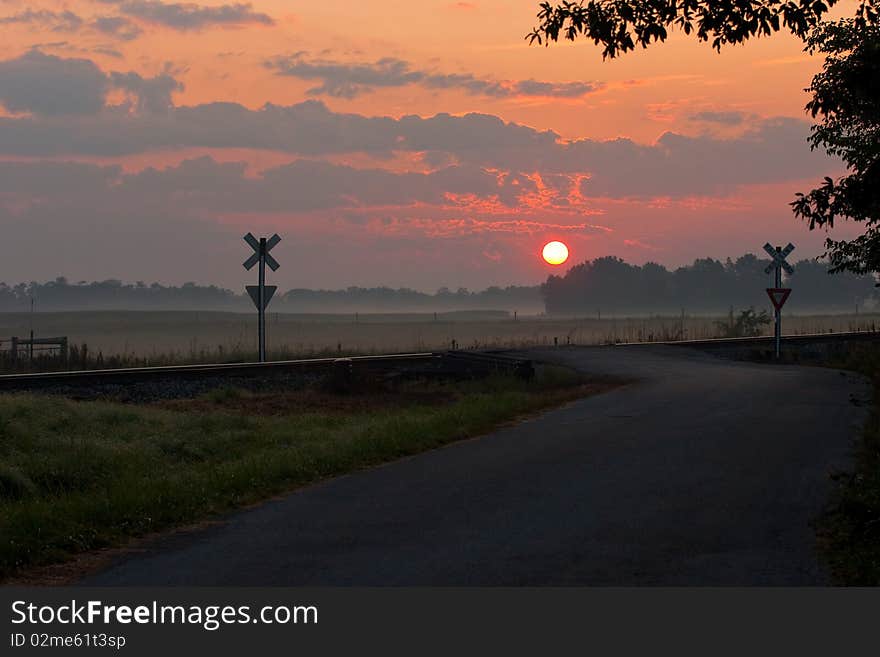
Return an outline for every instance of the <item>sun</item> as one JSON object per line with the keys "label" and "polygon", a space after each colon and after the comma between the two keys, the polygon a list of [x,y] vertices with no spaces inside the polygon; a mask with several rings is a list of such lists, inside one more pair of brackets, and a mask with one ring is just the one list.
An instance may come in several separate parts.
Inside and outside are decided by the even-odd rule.
{"label": "sun", "polygon": [[543,258],[548,264],[555,265],[560,265],[567,261],[569,254],[568,247],[563,243],[559,241],[550,241],[543,248],[542,254]]}

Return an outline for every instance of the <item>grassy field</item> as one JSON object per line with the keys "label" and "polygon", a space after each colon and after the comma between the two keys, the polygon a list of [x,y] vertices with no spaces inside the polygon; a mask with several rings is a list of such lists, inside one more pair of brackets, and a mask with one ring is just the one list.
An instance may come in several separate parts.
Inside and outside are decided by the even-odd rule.
{"label": "grassy field", "polygon": [[874,384],[874,403],[860,440],[856,443],[854,469],[850,472],[835,474],[836,485],[831,504],[819,524],[818,531],[821,546],[834,578],[839,584],[855,586],[880,586],[880,346],[867,345],[852,351],[844,362],[832,364],[861,372],[871,378]]}
{"label": "grassy field", "polygon": [[367,467],[482,433],[518,417],[608,388],[611,383],[588,383],[571,370],[543,366],[532,383],[505,377],[461,383],[411,383],[392,391],[337,395],[320,389],[259,395],[232,389],[217,390],[202,398],[142,406],[19,395],[0,395],[0,565],[0,580],[26,568],[65,560],[73,554],[122,543],[125,539],[199,520],[323,478]]}
{"label": "grassy field", "polygon": [[[520,347],[558,343],[588,344],[719,337],[718,321],[727,318],[690,316],[618,318],[610,317],[514,317],[499,313],[474,312],[442,314],[370,315],[297,315],[269,313],[267,322],[270,359],[332,355],[347,355],[447,349],[454,343],[459,347]],[[256,347],[256,318],[251,314],[204,312],[99,312],[37,313],[32,320],[36,337],[68,336],[72,346],[86,345],[92,361],[100,354],[104,365],[134,365],[254,359]],[[784,316],[785,333],[807,333],[869,329],[880,325],[880,314]],[[28,335],[31,319],[27,314],[0,313],[0,339]]]}

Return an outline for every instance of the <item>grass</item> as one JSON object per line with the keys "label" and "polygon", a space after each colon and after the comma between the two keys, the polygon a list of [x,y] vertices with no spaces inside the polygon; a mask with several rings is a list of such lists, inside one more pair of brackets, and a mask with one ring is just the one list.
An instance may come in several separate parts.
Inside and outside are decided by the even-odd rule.
{"label": "grass", "polygon": [[866,345],[851,351],[845,359],[835,365],[859,372],[871,378],[874,385],[874,401],[860,440],[856,444],[853,472],[834,474],[835,486],[831,503],[818,524],[819,544],[836,583],[849,586],[880,586],[880,346]]}
{"label": "grass", "polygon": [[176,408],[97,402],[76,402],[62,398],[19,395],[0,395],[0,576],[1,580],[30,567],[63,561],[74,554],[123,543],[128,538],[200,520],[330,476],[350,472],[483,433],[513,419],[602,389],[604,385],[588,384],[572,370],[546,366],[531,383],[508,377],[452,384],[410,384],[385,396],[389,399],[409,393],[413,402],[369,409],[355,405],[314,404],[314,410],[268,414],[245,413],[240,408],[242,400],[267,401],[249,393],[225,389]]}

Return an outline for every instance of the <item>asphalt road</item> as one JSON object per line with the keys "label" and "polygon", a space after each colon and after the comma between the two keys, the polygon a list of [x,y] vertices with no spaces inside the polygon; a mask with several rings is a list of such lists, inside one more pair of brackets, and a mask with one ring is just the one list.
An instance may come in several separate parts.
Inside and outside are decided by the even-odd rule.
{"label": "asphalt road", "polygon": [[211,528],[159,540],[81,582],[94,585],[815,585],[828,581],[816,555],[812,520],[828,498],[830,471],[848,465],[851,446],[866,411],[850,399],[867,400],[870,390],[860,378],[828,369],[737,363],[677,347],[640,346],[548,350],[539,353],[588,371],[636,378],[640,381],[478,438],[310,487],[252,509],[232,515]]}

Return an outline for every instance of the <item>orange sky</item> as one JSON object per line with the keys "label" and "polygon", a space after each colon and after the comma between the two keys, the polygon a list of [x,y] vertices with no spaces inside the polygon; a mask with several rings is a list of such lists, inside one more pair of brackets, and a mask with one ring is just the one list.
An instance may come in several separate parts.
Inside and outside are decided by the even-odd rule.
{"label": "orange sky", "polygon": [[[674,33],[669,42],[604,63],[598,49],[587,42],[528,47],[522,36],[535,24],[536,0],[452,2],[255,0],[249,8],[250,16],[230,23],[211,19],[183,29],[173,21],[201,17],[200,8],[221,8],[223,1],[176,4],[165,0],[76,1],[0,0],[0,61],[15,62],[33,50],[62,59],[88,59],[106,74],[136,72],[145,79],[165,73],[184,85],[170,97],[177,108],[224,101],[259,110],[267,103],[290,107],[311,99],[320,100],[330,113],[389,117],[484,114],[540,131],[551,130],[562,140],[627,140],[654,147],[665,132],[696,139],[746,140],[735,152],[747,160],[751,133],[782,117],[804,121],[805,88],[820,64],[803,53],[800,41],[782,34],[716,53],[707,45]],[[62,258],[61,263],[7,259],[0,280],[60,276],[178,281],[188,279],[233,284],[240,275],[226,260],[240,249],[220,241],[243,230],[273,229],[289,237],[288,256],[303,264],[278,271],[282,283],[330,287],[357,283],[404,285],[423,288],[540,282],[549,270],[537,256],[543,240],[560,237],[572,245],[572,262],[611,253],[639,263],[649,259],[673,266],[707,255],[719,257],[759,250],[765,239],[796,242],[802,256],[818,254],[824,235],[810,233],[792,217],[786,203],[815,179],[812,169],[771,180],[733,180],[724,190],[715,183],[666,195],[659,191],[631,191],[617,179],[596,195],[573,187],[554,196],[531,191],[504,203],[438,188],[415,200],[372,202],[367,194],[345,197],[344,212],[331,202],[318,209],[296,206],[224,212],[193,206],[180,218],[175,208],[152,207],[158,227],[180,223],[182,231],[211,226],[210,264],[201,268],[188,264],[150,268],[150,259],[111,258],[100,265]],[[122,154],[68,151],[53,153],[4,150],[0,140],[0,160],[35,163],[69,161],[119,165],[130,175],[207,156],[218,162],[246,162],[247,177],[303,159],[352,168],[425,173],[463,162],[462,147],[437,161],[425,159],[419,147],[386,155],[366,152],[298,153],[261,144],[210,145],[165,143]],[[297,66],[376,69],[378,61],[391,57],[422,82],[364,85],[349,94],[317,90],[327,79],[283,74],[269,63],[285,59]],[[31,240],[52,235],[53,214],[35,215],[30,228],[20,207],[34,200],[0,193],[8,205],[0,220]],[[568,181],[597,175],[590,167],[526,155],[504,175],[526,177],[564,170]],[[578,96],[520,93],[524,82],[593,84],[593,90]],[[137,32],[135,37],[97,29],[98,18],[111,18]],[[319,259],[311,254],[320,243],[343,260]],[[500,84],[501,91],[474,93],[462,78],[487,87]],[[15,111],[0,99],[9,120],[26,120],[29,112]],[[428,260],[431,266],[412,275],[403,269]],[[115,88],[106,98],[110,106],[128,93]],[[845,15],[856,2],[842,2],[833,13]],[[107,240],[126,243],[125,226]],[[728,121],[699,119],[708,115],[737,117]],[[61,22],[64,11],[73,13],[79,22]],[[54,124],[68,119],[36,117]],[[346,267],[356,256],[359,270]]]}
{"label": "orange sky", "polygon": [[[483,112],[538,128],[554,130],[567,138],[625,136],[651,142],[665,130],[694,131],[686,115],[700,109],[738,109],[764,116],[803,116],[804,88],[817,67],[796,39],[784,33],[716,54],[707,45],[675,33],[666,44],[630,53],[617,60],[603,62],[597,48],[586,42],[558,44],[548,48],[527,45],[522,36],[535,24],[535,0],[460,3],[429,0],[422,2],[327,0],[319,3],[278,0],[257,0],[252,7],[273,17],[278,24],[179,32],[151,25],[142,37],[125,44],[96,34],[63,35],[33,26],[5,26],[0,55],[10,58],[35,44],[68,41],[67,45],[43,50],[67,56],[87,56],[106,69],[135,70],[145,75],[157,73],[169,63],[187,87],[176,99],[180,105],[225,100],[258,107],[267,102],[286,104],[303,100],[311,83],[294,79],[279,80],[260,65],[265,58],[302,51],[321,54],[338,61],[369,62],[385,57],[401,58],[416,67],[447,73],[467,72],[499,80],[534,78],[559,82],[593,80],[605,82],[608,89],[592,97],[562,102],[550,98],[501,100],[410,87],[366,94],[353,100],[328,99],[331,109],[370,115],[388,115]],[[3,1],[7,16],[26,9],[71,10],[86,16],[110,13],[101,2]],[[123,59],[86,51],[90,48],[107,44],[124,55]],[[219,2],[199,2],[206,6],[218,6]]]}

